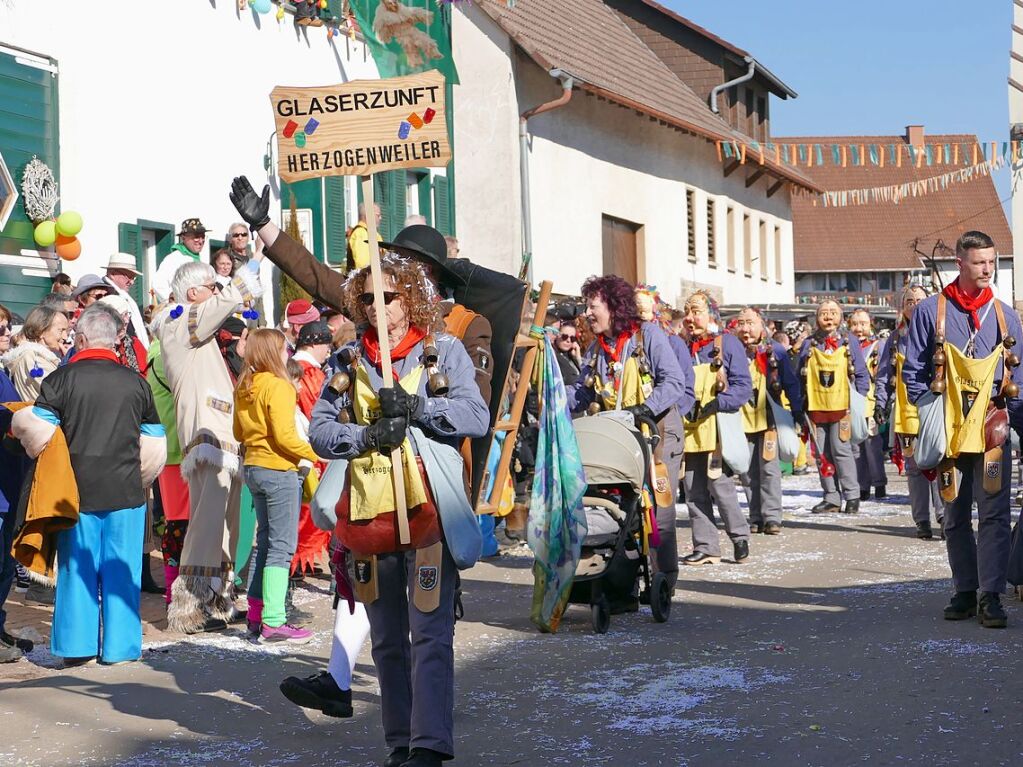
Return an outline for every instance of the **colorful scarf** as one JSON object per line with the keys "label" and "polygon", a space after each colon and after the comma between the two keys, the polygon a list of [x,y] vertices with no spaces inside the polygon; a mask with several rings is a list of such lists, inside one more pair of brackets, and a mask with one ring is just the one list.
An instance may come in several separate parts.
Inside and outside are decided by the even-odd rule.
{"label": "colorful scarf", "polygon": [[[411,326],[400,343],[390,351],[391,363],[405,359],[418,343],[426,337],[426,331],[415,326]],[[374,366],[379,367],[381,362],[381,356],[378,335],[374,328],[370,327],[363,332],[362,345],[366,357]],[[395,380],[400,380],[397,372],[392,368],[392,374]]]}

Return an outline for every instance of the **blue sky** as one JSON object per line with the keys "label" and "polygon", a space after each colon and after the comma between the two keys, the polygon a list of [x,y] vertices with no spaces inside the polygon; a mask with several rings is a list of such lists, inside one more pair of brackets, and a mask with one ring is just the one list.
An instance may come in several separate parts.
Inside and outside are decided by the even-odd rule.
{"label": "blue sky", "polygon": [[[800,95],[793,101],[772,100],[771,131],[775,135],[901,134],[907,124],[923,123],[927,133],[975,133],[984,141],[1005,141],[1008,133],[1008,78],[1013,0],[860,0],[856,2],[825,0],[660,0],[664,5],[750,53]],[[1001,170],[994,177],[1002,199],[1009,195],[1009,171]]]}

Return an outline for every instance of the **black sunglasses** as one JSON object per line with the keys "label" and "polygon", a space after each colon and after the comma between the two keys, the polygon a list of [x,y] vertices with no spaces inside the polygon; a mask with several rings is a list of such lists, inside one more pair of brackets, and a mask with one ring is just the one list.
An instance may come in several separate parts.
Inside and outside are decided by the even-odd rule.
{"label": "black sunglasses", "polygon": [[231,237],[247,237],[249,233],[245,232],[236,232],[231,235]]}
{"label": "black sunglasses", "polygon": [[576,335],[562,333],[559,338],[563,341],[572,341],[572,342],[576,341]]}
{"label": "black sunglasses", "polygon": [[[360,296],[360,302],[365,306],[372,306],[375,301],[374,293],[365,293]],[[389,305],[401,295],[396,292],[384,291],[383,296],[385,305]]]}

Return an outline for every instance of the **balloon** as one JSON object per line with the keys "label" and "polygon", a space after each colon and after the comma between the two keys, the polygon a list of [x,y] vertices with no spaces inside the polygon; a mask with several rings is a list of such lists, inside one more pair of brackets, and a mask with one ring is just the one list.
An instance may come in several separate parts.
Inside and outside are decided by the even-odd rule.
{"label": "balloon", "polygon": [[319,7],[322,9],[326,9],[330,6],[329,5],[327,0],[320,0]]}
{"label": "balloon", "polygon": [[81,255],[82,249],[81,243],[77,237],[57,236],[56,241],[56,254],[61,258],[68,261],[72,261],[76,259]]}
{"label": "balloon", "polygon": [[51,220],[47,220],[42,222],[35,227],[34,234],[34,239],[38,245],[45,248],[53,245],[57,237],[56,226],[55,222]]}
{"label": "balloon", "polygon": [[77,235],[83,227],[83,221],[81,215],[74,211],[67,211],[60,214],[56,221],[56,227],[58,234],[68,237],[73,237]]}
{"label": "balloon", "polygon": [[271,9],[272,5],[271,0],[251,0],[250,4],[253,10],[260,14],[267,14]]}

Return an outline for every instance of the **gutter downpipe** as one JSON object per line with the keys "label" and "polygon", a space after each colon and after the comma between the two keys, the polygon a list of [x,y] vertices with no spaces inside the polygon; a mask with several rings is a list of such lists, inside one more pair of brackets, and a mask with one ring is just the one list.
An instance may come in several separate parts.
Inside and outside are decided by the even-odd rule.
{"label": "gutter downpipe", "polygon": [[744,60],[748,65],[748,70],[746,74],[717,86],[713,88],[709,97],[710,107],[715,114],[719,114],[717,99],[718,94],[729,88],[751,80],[754,77],[756,68],[756,60],[749,56],[745,56]]}
{"label": "gutter downpipe", "polygon": [[533,283],[532,244],[528,150],[528,120],[533,116],[556,109],[568,103],[571,99],[574,81],[571,76],[559,69],[551,69],[549,74],[560,81],[563,91],[559,98],[546,102],[524,112],[520,116],[519,132],[520,154],[520,176],[522,215],[522,262],[520,269],[519,278],[527,281],[531,287]]}

